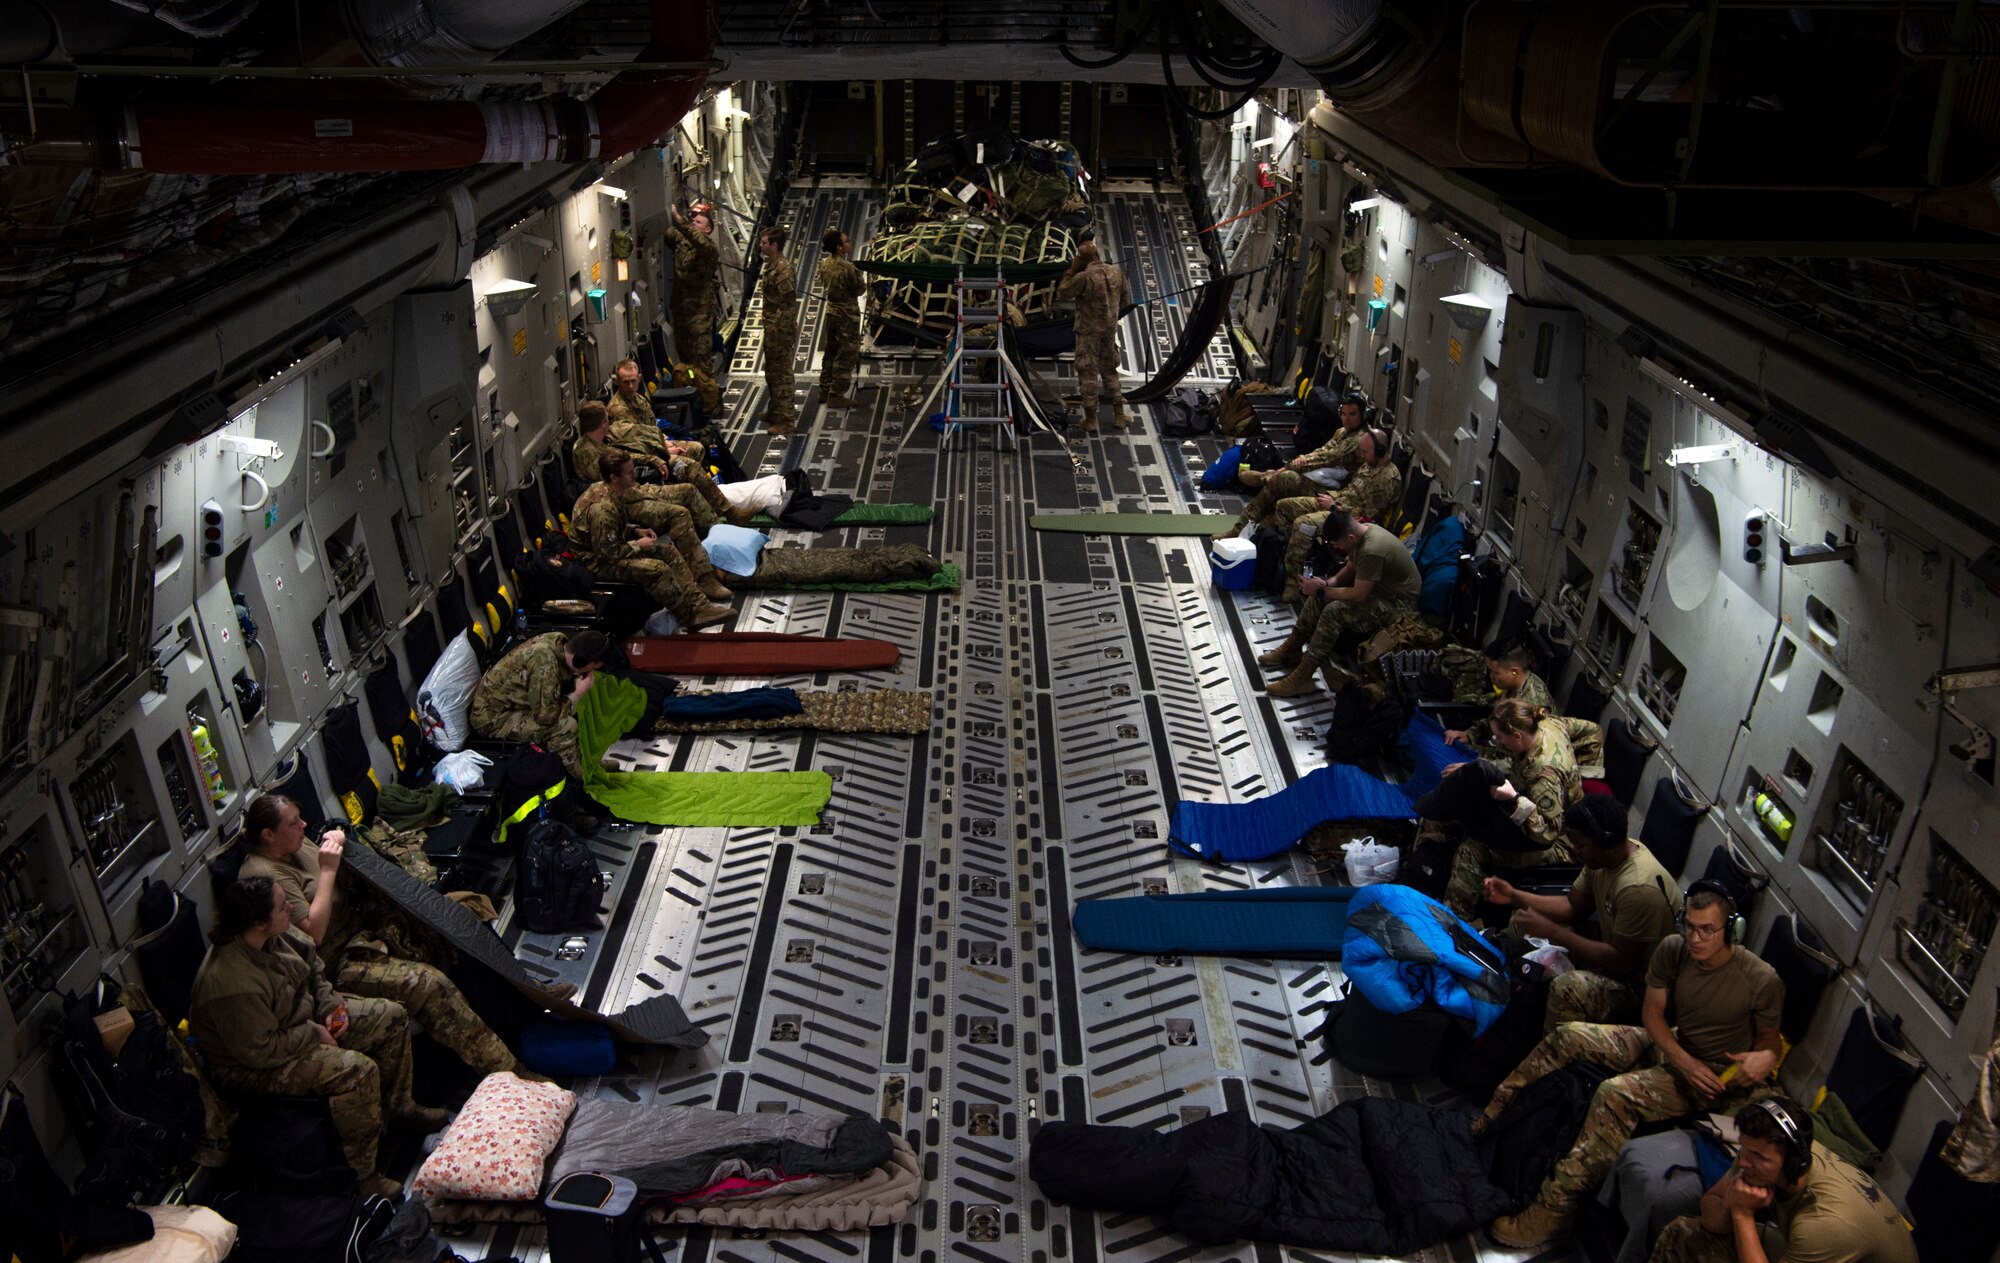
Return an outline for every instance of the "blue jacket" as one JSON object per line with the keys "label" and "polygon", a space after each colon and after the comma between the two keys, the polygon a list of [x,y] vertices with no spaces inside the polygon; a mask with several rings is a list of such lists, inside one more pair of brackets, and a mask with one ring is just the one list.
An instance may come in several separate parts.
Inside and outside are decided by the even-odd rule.
{"label": "blue jacket", "polygon": [[1474,930],[1442,904],[1409,886],[1382,884],[1359,888],[1349,902],[1342,946],[1342,966],[1348,978],[1373,1007],[1387,1013],[1406,1013],[1428,1003],[1471,1024],[1474,1035],[1483,1033],[1504,1010],[1511,991],[1503,957]]}

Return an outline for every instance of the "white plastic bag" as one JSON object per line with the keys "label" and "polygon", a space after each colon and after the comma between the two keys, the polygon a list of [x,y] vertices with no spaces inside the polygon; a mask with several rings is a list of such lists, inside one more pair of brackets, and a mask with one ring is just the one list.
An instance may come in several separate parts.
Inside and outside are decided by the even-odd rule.
{"label": "white plastic bag", "polygon": [[1379,844],[1371,836],[1348,842],[1343,846],[1344,860],[1349,885],[1357,887],[1391,882],[1398,875],[1400,864],[1400,851],[1394,846]]}
{"label": "white plastic bag", "polygon": [[444,756],[435,767],[433,775],[435,781],[462,795],[484,788],[487,770],[493,766],[492,761],[482,754],[470,750],[455,752]]}
{"label": "white plastic bag", "polygon": [[419,722],[426,740],[435,748],[444,752],[461,751],[469,736],[468,710],[472,695],[482,675],[467,633],[461,631],[447,647],[418,690],[416,702]]}
{"label": "white plastic bag", "polygon": [[1558,977],[1573,971],[1575,967],[1567,949],[1538,938],[1530,937],[1529,942],[1535,945],[1533,950],[1526,954],[1525,958],[1543,966],[1552,977]]}

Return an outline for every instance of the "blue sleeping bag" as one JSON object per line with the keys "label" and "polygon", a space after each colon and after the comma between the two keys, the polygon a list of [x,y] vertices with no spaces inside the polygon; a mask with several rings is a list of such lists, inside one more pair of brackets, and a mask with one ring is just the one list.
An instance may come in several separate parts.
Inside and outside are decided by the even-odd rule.
{"label": "blue sleeping bag", "polygon": [[1484,1033],[1505,1009],[1511,990],[1502,955],[1441,903],[1408,886],[1385,884],[1360,888],[1350,897],[1341,951],[1344,973],[1372,1006],[1385,1013],[1406,1013],[1428,1004],[1469,1023],[1475,1036]]}
{"label": "blue sleeping bag", "polygon": [[1241,803],[1206,803],[1184,800],[1176,804],[1170,826],[1169,845],[1177,850],[1210,861],[1231,862],[1266,858],[1292,848],[1314,826],[1339,819],[1415,819],[1415,801],[1436,787],[1447,764],[1466,761],[1466,754],[1445,745],[1441,724],[1421,712],[1411,718],[1398,743],[1414,765],[1409,780],[1393,784],[1352,765],[1337,764],[1318,769],[1276,793]]}

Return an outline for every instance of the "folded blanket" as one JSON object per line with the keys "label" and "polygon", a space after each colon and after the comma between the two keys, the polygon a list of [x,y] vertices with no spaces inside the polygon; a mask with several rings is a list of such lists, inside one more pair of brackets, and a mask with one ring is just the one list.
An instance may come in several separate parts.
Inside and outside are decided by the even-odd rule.
{"label": "folded blanket", "polygon": [[632,728],[645,711],[645,691],[614,677],[602,675],[577,703],[579,747],[588,795],[622,819],[642,823],[698,827],[806,825],[816,823],[831,795],[831,777],[823,772],[608,772],[599,763],[610,744]]}
{"label": "folded blanket", "polygon": [[[871,504],[855,503],[840,514],[830,525],[836,527],[875,524],[923,524],[933,520],[934,510],[931,506],[911,503]],[[767,514],[762,514],[752,520],[753,525],[769,527],[779,524]]]}
{"label": "folded blanket", "polygon": [[[849,692],[826,690],[798,692],[790,690],[800,705],[799,712],[766,718],[691,719],[671,711],[655,724],[655,732],[696,733],[799,729],[855,733],[863,732],[921,734],[930,728],[931,694],[917,691],[885,689]],[[691,693],[681,697],[703,699],[734,696],[728,693]]]}

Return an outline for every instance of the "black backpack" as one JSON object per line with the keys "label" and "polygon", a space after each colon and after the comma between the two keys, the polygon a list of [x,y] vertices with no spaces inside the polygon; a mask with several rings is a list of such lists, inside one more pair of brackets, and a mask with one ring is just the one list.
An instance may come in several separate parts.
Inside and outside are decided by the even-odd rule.
{"label": "black backpack", "polygon": [[1317,449],[1332,439],[1339,426],[1338,414],[1340,397],[1327,387],[1315,387],[1302,402],[1294,434],[1294,442],[1297,454],[1304,455]]}
{"label": "black backpack", "polygon": [[224,1195],[213,1202],[213,1210],[237,1226],[237,1241],[229,1263],[369,1263],[369,1248],[396,1216],[396,1203],[384,1197],[353,1194],[275,1194],[244,1191]]}
{"label": "black backpack", "polygon": [[1517,1206],[1525,1206],[1534,1200],[1544,1179],[1573,1146],[1588,1113],[1596,1089],[1611,1073],[1592,1062],[1579,1061],[1570,1063],[1522,1088],[1481,1138],[1481,1151],[1490,1154],[1488,1173],[1493,1183],[1508,1191]]}
{"label": "black backpack", "polygon": [[497,787],[498,822],[495,829],[495,841],[504,843],[509,840],[511,830],[532,816],[545,814],[566,825],[573,824],[582,790],[568,781],[566,770],[560,757],[538,745],[530,744],[518,749],[501,761],[494,773],[493,780]]}
{"label": "black backpack", "polygon": [[1260,527],[1252,533],[1251,541],[1256,549],[1250,586],[1253,591],[1280,592],[1285,582],[1284,558],[1287,545],[1287,535],[1272,527]]}
{"label": "black backpack", "polygon": [[1509,958],[1509,973],[1513,988],[1506,1008],[1488,1029],[1477,1037],[1456,1030],[1448,1039],[1439,1064],[1439,1075],[1447,1084],[1478,1100],[1488,1099],[1503,1080],[1513,1072],[1542,1039],[1552,978],[1544,967],[1530,960]]}
{"label": "black backpack", "polygon": [[1410,708],[1394,697],[1386,697],[1378,703],[1360,683],[1350,681],[1338,693],[1325,738],[1329,761],[1337,763],[1356,763],[1395,752],[1410,717]]}
{"label": "black backpack", "polygon": [[534,933],[559,933],[598,927],[597,909],[608,887],[595,856],[586,842],[566,823],[539,814],[521,827],[516,862],[515,899],[520,925]]}
{"label": "black backpack", "polygon": [[144,1204],[191,1160],[206,1133],[206,1120],[200,1089],[159,1015],[148,1008],[130,1010],[134,1027],[114,1059],[97,1026],[96,1018],[119,1007],[119,984],[105,976],[82,995],[66,1001],[58,1035],[67,1077],[78,1101],[87,1160],[75,1189],[86,1200],[117,1205]]}
{"label": "black backpack", "polygon": [[555,546],[548,546],[538,549],[524,549],[516,560],[515,573],[520,585],[524,610],[539,611],[548,600],[588,600],[592,592],[593,578],[586,566],[565,554],[559,543]]}
{"label": "black backpack", "polygon": [[1242,450],[1239,467],[1263,471],[1277,470],[1288,462],[1279,452],[1274,442],[1267,436],[1259,434],[1245,439],[1242,443]]}
{"label": "black backpack", "polygon": [[1214,430],[1216,419],[1216,402],[1213,396],[1194,387],[1181,387],[1169,398],[1160,421],[1160,431],[1163,436],[1181,438],[1208,434]]}
{"label": "black backpack", "polygon": [[1453,1018],[1429,1003],[1403,1013],[1388,1013],[1376,1008],[1349,982],[1342,998],[1329,1002],[1323,1032],[1328,1053],[1342,1065],[1359,1074],[1393,1080],[1405,1080],[1429,1074],[1435,1066],[1444,1040],[1454,1026]]}
{"label": "black backpack", "polygon": [[177,1026],[189,1011],[194,980],[209,948],[194,903],[165,882],[147,878],[135,904],[140,935],[129,943],[138,964],[149,997],[168,1026]]}

